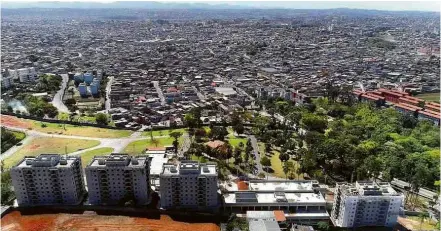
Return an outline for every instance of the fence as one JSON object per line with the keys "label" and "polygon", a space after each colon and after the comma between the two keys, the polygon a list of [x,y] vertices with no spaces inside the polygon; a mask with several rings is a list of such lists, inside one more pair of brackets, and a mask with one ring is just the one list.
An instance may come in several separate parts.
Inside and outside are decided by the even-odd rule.
{"label": "fence", "polygon": [[103,128],[119,130],[133,130],[135,129],[121,128],[108,125],[103,125],[94,123],[80,122],[64,120],[52,119],[48,119],[27,115],[17,114],[9,112],[6,112],[2,111],[1,114],[6,115],[14,116],[19,118],[28,119],[44,122],[62,124],[69,124],[79,126],[89,126]]}

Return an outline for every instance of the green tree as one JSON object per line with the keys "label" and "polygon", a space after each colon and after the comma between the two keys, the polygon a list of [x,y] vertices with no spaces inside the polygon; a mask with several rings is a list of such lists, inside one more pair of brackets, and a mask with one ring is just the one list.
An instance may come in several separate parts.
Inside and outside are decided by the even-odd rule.
{"label": "green tree", "polygon": [[239,165],[242,161],[241,153],[242,153],[241,149],[239,147],[235,147],[233,152],[234,162],[235,165]]}
{"label": "green tree", "polygon": [[15,197],[14,193],[11,187],[12,187],[12,183],[10,175],[10,171],[9,170],[7,171],[2,171],[1,176],[1,204],[4,205],[13,205],[13,200]]}
{"label": "green tree", "polygon": [[288,163],[292,163],[290,162],[286,161],[288,162],[283,162],[282,166],[284,174],[285,174],[285,178],[287,179],[288,178],[288,174],[290,170]]}
{"label": "green tree", "polygon": [[262,166],[263,166],[268,169],[268,167],[272,166],[271,165],[271,161],[268,157],[264,156],[263,158],[262,156],[260,163],[261,161]]}
{"label": "green tree", "polygon": [[317,223],[317,226],[318,230],[323,231],[328,231],[330,227],[328,222],[321,221]]}
{"label": "green tree", "polygon": [[103,125],[107,125],[108,123],[108,118],[106,114],[102,113],[98,113],[95,115],[95,119],[97,123],[98,124]]}
{"label": "green tree", "polygon": [[304,114],[301,121],[304,129],[310,131],[315,131],[323,133],[327,127],[327,119],[323,117],[312,114]]}
{"label": "green tree", "polygon": [[178,147],[179,143],[178,139],[183,135],[181,134],[183,133],[179,132],[174,131],[174,132],[169,133],[169,136],[173,138],[174,138],[173,144],[175,152],[176,154],[178,151]]}
{"label": "green tree", "polygon": [[215,126],[211,129],[210,133],[210,137],[213,139],[220,140],[224,140],[224,137],[228,135],[228,132],[226,128],[224,127],[219,126]]}
{"label": "green tree", "polygon": [[55,118],[58,114],[58,109],[54,106],[51,104],[46,104],[44,108],[44,113],[47,115],[51,118]]}

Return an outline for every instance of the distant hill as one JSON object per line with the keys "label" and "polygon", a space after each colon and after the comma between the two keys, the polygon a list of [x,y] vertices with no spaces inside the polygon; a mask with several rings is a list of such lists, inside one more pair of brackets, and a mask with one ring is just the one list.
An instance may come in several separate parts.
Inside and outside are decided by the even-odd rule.
{"label": "distant hill", "polygon": [[102,8],[123,9],[131,9],[135,8],[140,9],[252,9],[253,7],[248,6],[232,5],[224,3],[224,4],[191,3],[178,3],[180,2],[174,3],[171,2],[165,3],[150,1],[118,1],[109,3],[91,2],[64,2],[52,1],[50,2],[2,2],[1,7],[4,8],[63,8],[86,9],[98,9]]}

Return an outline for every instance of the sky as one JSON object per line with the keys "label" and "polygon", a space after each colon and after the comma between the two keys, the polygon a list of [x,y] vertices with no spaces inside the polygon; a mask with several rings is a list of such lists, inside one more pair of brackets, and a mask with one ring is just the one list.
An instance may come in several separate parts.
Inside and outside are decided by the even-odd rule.
{"label": "sky", "polygon": [[[156,2],[179,2],[194,3],[198,2],[201,3],[216,4],[225,3],[233,5],[240,5],[258,7],[284,8],[305,9],[318,9],[341,8],[370,9],[400,11],[402,10],[407,11],[411,10],[420,11],[440,11],[440,3],[437,1],[374,1],[322,1],[276,1],[272,2],[266,1],[225,1],[211,1],[203,0],[199,1],[171,0],[159,0]],[[62,2],[97,2],[106,3],[113,2],[117,0],[1,0],[3,2],[36,2],[49,1],[53,2],[57,1]],[[118,1],[142,1],[140,0],[119,0]]]}

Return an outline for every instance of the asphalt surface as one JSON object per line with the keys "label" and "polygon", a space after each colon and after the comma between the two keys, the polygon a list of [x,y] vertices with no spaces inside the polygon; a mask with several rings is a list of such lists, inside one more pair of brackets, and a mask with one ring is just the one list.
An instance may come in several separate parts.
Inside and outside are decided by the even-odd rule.
{"label": "asphalt surface", "polygon": [[111,85],[113,81],[114,77],[112,75],[110,78],[109,76],[109,81],[107,83],[106,90],[106,94],[105,109],[107,113],[111,108],[110,94],[111,90]]}
{"label": "asphalt surface", "polygon": [[263,172],[264,172],[262,166],[260,162],[260,158],[259,149],[256,137],[254,135],[250,135],[249,137],[251,141],[251,144],[253,148],[253,152],[255,156],[255,162],[258,170],[257,174]]}
{"label": "asphalt surface", "polygon": [[161,101],[161,104],[164,105],[165,105],[165,97],[164,99],[163,93],[159,86],[159,82],[157,81],[152,81],[157,92],[159,97],[160,97]]}
{"label": "asphalt surface", "polygon": [[63,102],[63,98],[65,90],[66,87],[69,79],[67,74],[61,74],[62,80],[62,84],[60,89],[55,95],[52,101],[52,104],[57,108],[59,112],[69,113],[69,111],[68,109]]}
{"label": "asphalt surface", "polygon": [[[11,130],[20,131],[26,133],[26,138],[22,142],[22,146],[15,146],[10,149],[4,153],[0,157],[0,161],[8,157],[14,153],[18,150],[23,146],[31,141],[32,139],[40,137],[66,138],[69,139],[77,139],[96,140],[100,142],[100,144],[94,147],[86,149],[76,151],[68,154],[71,155],[75,155],[80,154],[84,152],[100,148],[108,147],[113,148],[116,153],[123,151],[126,146],[130,143],[134,141],[141,140],[148,140],[148,137],[141,137],[142,132],[134,132],[130,137],[116,138],[105,138],[89,137],[69,135],[50,134],[36,131],[27,129],[4,126]],[[169,136],[154,136],[154,138],[165,138]]]}

